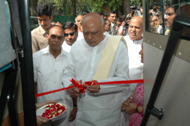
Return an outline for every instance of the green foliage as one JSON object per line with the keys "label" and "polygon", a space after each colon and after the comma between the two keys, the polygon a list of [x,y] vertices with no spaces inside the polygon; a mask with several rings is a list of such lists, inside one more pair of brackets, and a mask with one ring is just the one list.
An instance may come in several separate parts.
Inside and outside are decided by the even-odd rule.
{"label": "green foliage", "polygon": [[139,6],[141,6],[143,1],[141,0],[130,0],[130,6],[132,6],[136,4]]}
{"label": "green foliage", "polygon": [[90,5],[91,8],[93,12],[97,12],[102,11],[102,7],[105,5],[106,5],[110,8],[115,11],[121,4],[122,6],[122,0],[89,0],[91,4]]}
{"label": "green foliage", "polygon": [[66,15],[71,16],[71,1],[69,0],[67,0],[65,8],[66,10]]}
{"label": "green foliage", "polygon": [[[71,0],[38,0],[38,3],[46,3],[50,5],[53,9],[53,12],[57,12],[59,14],[65,14],[69,16],[71,16],[71,10],[72,8],[71,3],[72,5]],[[91,3],[92,5],[91,0],[77,0],[76,3],[76,10],[77,14],[81,14],[82,12],[87,10],[87,5],[88,7]]]}

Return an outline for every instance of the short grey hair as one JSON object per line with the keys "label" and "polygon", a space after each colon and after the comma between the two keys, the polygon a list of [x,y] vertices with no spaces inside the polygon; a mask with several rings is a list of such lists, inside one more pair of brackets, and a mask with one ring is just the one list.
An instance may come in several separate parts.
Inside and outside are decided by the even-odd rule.
{"label": "short grey hair", "polygon": [[[105,25],[104,24],[104,20],[103,17],[100,17],[101,26]],[[85,18],[83,18],[81,22],[81,26],[82,25]]]}

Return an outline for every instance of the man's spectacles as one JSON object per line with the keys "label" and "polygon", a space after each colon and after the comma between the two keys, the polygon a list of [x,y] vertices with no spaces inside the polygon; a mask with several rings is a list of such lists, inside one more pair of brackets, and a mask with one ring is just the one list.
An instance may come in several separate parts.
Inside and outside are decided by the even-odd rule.
{"label": "man's spectacles", "polygon": [[64,36],[67,37],[70,35],[70,36],[74,36],[75,34],[75,32],[70,32],[72,33],[65,33]]}
{"label": "man's spectacles", "polygon": [[175,13],[165,13],[166,15],[171,16]]}

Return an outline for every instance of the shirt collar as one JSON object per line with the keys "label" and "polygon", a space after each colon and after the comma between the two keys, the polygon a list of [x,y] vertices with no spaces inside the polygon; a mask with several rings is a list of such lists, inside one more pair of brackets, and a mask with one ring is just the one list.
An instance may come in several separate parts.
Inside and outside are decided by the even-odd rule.
{"label": "shirt collar", "polygon": [[138,40],[134,40],[134,41],[130,39],[129,35],[127,36],[129,40],[130,40],[135,44],[141,44],[143,41],[143,36],[142,39]]}
{"label": "shirt collar", "polygon": [[39,27],[41,34],[45,36],[48,31],[49,30],[44,30],[41,25]]}
{"label": "shirt collar", "polygon": [[[48,46],[42,50],[42,52],[44,55],[49,54],[51,54],[49,50],[49,46]],[[61,56],[65,55],[69,55],[68,54],[66,51],[65,52],[61,46],[61,51],[59,55]]]}

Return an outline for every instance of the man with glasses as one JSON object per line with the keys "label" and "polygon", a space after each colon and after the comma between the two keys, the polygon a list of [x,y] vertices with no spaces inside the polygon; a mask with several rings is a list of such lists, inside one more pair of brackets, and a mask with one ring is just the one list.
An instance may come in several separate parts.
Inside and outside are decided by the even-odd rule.
{"label": "man with glasses", "polygon": [[63,50],[64,50],[69,53],[72,45],[77,39],[78,35],[77,29],[77,25],[72,22],[66,22],[66,24],[62,27],[65,29],[64,32],[65,41],[64,41],[62,46]]}
{"label": "man with glasses", "polygon": [[[61,46],[64,40],[64,30],[59,26],[55,25],[55,26],[50,27],[49,32],[46,36],[46,40],[47,40],[49,46],[33,54],[33,59],[34,79],[34,84],[36,88],[36,93],[40,93],[49,91],[59,89],[64,87],[61,81],[65,66],[68,59],[68,53],[63,50]],[[66,92],[67,91],[61,91],[59,92],[58,92],[42,96],[37,98],[37,102],[39,103],[51,100],[57,101],[58,103],[62,103],[66,105],[67,107],[67,111],[66,109],[67,116],[64,118],[59,118],[61,119],[54,121],[52,118],[52,122],[54,126],[59,126],[57,125],[66,126],[74,126],[74,120],[76,115],[77,109],[76,101],[73,98],[73,102],[72,100]]]}
{"label": "man with glasses", "polygon": [[46,40],[45,35],[46,37],[47,32],[51,26],[51,21],[53,20],[53,16],[51,7],[47,4],[39,4],[37,7],[37,15],[38,21],[40,25],[40,26],[31,31],[32,45],[32,49],[33,53],[38,51],[46,47],[47,47],[48,43]]}
{"label": "man with glasses", "polygon": [[167,28],[166,32],[165,30],[165,35],[169,35],[173,22],[174,19],[176,15],[175,10],[173,7],[168,7],[165,12],[165,16],[166,14],[165,19],[165,25]]}

